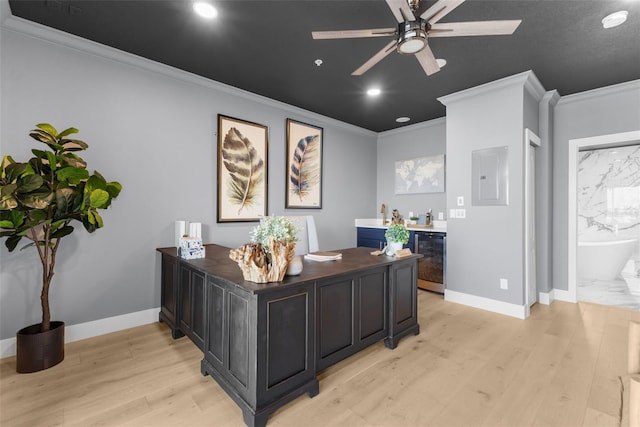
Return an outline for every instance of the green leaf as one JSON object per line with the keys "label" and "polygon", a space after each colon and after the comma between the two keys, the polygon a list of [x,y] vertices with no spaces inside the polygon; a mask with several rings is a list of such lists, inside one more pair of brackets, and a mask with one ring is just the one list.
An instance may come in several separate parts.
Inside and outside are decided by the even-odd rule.
{"label": "green leaf", "polygon": [[35,209],[30,212],[31,221],[38,222],[44,221],[47,217],[47,213],[43,210]]}
{"label": "green leaf", "polygon": [[15,199],[14,194],[17,188],[17,184],[8,184],[10,185],[0,186],[0,210],[9,210],[17,208],[18,204],[17,200]]}
{"label": "green leaf", "polygon": [[95,225],[95,221],[94,214],[92,210],[88,210],[87,213],[87,220],[89,223],[90,224]]}
{"label": "green leaf", "polygon": [[53,233],[52,233],[51,237],[59,239],[70,234],[74,231],[74,230],[73,226],[67,225],[57,230]]}
{"label": "green leaf", "polygon": [[47,150],[46,154],[49,165],[52,171],[55,172],[57,165],[58,160],[54,154],[48,151]]}
{"label": "green leaf", "polygon": [[35,209],[44,209],[48,207],[55,198],[55,194],[50,192],[36,192],[18,196],[18,201],[27,207]]}
{"label": "green leaf", "polygon": [[13,222],[9,220],[0,220],[0,228],[9,229],[13,229],[15,228]]}
{"label": "green leaf", "polygon": [[2,159],[2,163],[0,163],[0,179],[6,179],[5,168],[14,163],[16,163],[14,159],[10,156],[9,155],[5,155]]}
{"label": "green leaf", "polygon": [[98,209],[104,207],[109,201],[110,197],[108,192],[100,189],[96,189],[91,192],[90,199],[90,207]]}
{"label": "green leaf", "polygon": [[96,228],[102,228],[104,224],[103,225],[103,220],[100,214],[96,211],[93,212],[93,213],[96,224]]}
{"label": "green leaf", "polygon": [[35,139],[39,141],[44,143],[56,152],[63,150],[63,146],[59,144],[55,134],[51,134],[42,130],[37,129],[30,132],[30,136]]}
{"label": "green leaf", "polygon": [[24,177],[19,181],[19,185],[17,189],[18,193],[28,193],[36,190],[40,188],[43,184],[43,178],[39,175],[29,175]]}
{"label": "green leaf", "polygon": [[[82,222],[85,228],[89,233],[93,233],[97,228],[95,224],[95,220],[90,210],[88,213],[89,214],[82,217]],[[88,219],[91,218],[91,221]]]}
{"label": "green leaf", "polygon": [[60,158],[61,164],[69,166],[79,168],[86,168],[86,162],[78,156],[72,153],[64,153]]}
{"label": "green leaf", "polygon": [[91,192],[96,189],[105,190],[107,190],[107,184],[103,177],[101,175],[94,173],[87,181],[85,188],[85,191]]}
{"label": "green leaf", "polygon": [[11,184],[0,186],[0,195],[2,195],[2,197],[11,195],[17,190],[18,186],[16,183],[11,183]]}
{"label": "green leaf", "polygon": [[73,211],[73,200],[76,195],[75,191],[71,188],[61,188],[56,191],[56,204],[57,210],[56,215],[60,216]]}
{"label": "green leaf", "polygon": [[28,165],[27,163],[13,163],[6,166],[4,170],[7,182],[13,182],[19,178],[20,176],[24,174],[27,169]]}
{"label": "green leaf", "polygon": [[22,238],[21,236],[11,236],[6,239],[5,244],[9,251],[12,252],[16,247],[19,242]]}
{"label": "green leaf", "polygon": [[74,134],[79,132],[79,130],[73,127],[71,127],[64,130],[57,135],[58,138],[63,138],[71,134]]}
{"label": "green leaf", "polygon": [[44,131],[50,135],[55,136],[58,134],[56,128],[51,125],[47,123],[41,123],[36,125],[36,127]]}
{"label": "green leaf", "polygon": [[61,141],[62,145],[63,146],[65,151],[69,151],[69,152],[86,150],[88,148],[88,144],[81,140],[75,139],[65,139]]}
{"label": "green leaf", "polygon": [[115,182],[111,182],[107,183],[106,189],[111,197],[111,198],[115,198],[118,196],[122,189],[122,185],[118,182],[113,181]]}
{"label": "green leaf", "polygon": [[25,217],[23,212],[16,210],[12,210],[11,212],[10,210],[10,215],[11,221],[14,226],[14,228],[17,228],[21,226],[24,222]]}
{"label": "green leaf", "polygon": [[41,159],[46,159],[47,157],[47,153],[49,153],[50,152],[45,150],[31,149],[32,153],[37,157]]}
{"label": "green leaf", "polygon": [[89,177],[89,174],[87,170],[83,168],[69,167],[63,167],[65,168],[57,169],[56,174],[57,178],[61,181],[68,181],[76,184],[80,182],[80,181]]}

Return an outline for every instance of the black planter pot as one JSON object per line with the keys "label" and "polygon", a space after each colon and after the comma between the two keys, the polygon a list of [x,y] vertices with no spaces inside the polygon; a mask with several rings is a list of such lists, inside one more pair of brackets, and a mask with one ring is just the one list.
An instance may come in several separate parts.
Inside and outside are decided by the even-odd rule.
{"label": "black planter pot", "polygon": [[52,321],[50,324],[50,330],[45,332],[41,332],[41,324],[37,324],[26,327],[17,332],[16,339],[16,353],[17,365],[16,369],[18,373],[29,373],[41,371],[49,368],[61,362],[64,358],[64,322],[58,321]]}

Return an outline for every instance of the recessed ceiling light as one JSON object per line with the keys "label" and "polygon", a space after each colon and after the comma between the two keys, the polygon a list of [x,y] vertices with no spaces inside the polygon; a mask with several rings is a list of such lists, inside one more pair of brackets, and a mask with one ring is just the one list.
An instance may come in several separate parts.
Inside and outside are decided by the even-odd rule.
{"label": "recessed ceiling light", "polygon": [[410,121],[410,118],[405,116],[401,117],[397,117],[395,121],[399,123],[404,123]]}
{"label": "recessed ceiling light", "polygon": [[437,58],[436,61],[439,67],[442,68],[447,64],[447,61],[445,59]]}
{"label": "recessed ceiling light", "polygon": [[627,20],[628,12],[626,11],[619,11],[609,15],[602,19],[602,24],[605,29],[615,27],[623,23]]}
{"label": "recessed ceiling light", "polygon": [[202,17],[209,19],[215,18],[218,14],[217,10],[214,6],[209,3],[203,1],[193,2],[193,8],[196,13]]}
{"label": "recessed ceiling light", "polygon": [[321,59],[316,59],[314,62],[316,66],[320,67],[323,63],[323,60]]}
{"label": "recessed ceiling light", "polygon": [[381,90],[378,88],[372,88],[368,90],[367,91],[367,95],[372,96],[377,96],[381,94]]}

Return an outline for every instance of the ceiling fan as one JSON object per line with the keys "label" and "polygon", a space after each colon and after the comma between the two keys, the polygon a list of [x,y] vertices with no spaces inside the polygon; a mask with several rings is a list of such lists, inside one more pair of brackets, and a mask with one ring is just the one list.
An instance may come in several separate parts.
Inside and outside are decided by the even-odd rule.
{"label": "ceiling fan", "polygon": [[463,0],[439,0],[420,15],[415,17],[420,7],[420,0],[385,0],[398,22],[397,28],[389,28],[335,31],[316,31],[312,32],[313,39],[334,39],[395,36],[397,38],[388,44],[352,73],[352,75],[362,75],[394,50],[402,54],[414,54],[427,75],[431,75],[439,71],[440,67],[428,44],[428,38],[441,37],[494,35],[511,35],[517,28],[522,20],[483,21],[448,23],[437,22],[465,1]]}

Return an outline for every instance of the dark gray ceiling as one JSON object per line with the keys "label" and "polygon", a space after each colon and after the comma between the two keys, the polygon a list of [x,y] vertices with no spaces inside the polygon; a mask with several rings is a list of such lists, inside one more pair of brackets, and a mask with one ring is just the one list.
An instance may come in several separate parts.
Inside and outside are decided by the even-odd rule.
{"label": "dark gray ceiling", "polygon": [[[492,36],[435,38],[428,41],[436,57],[446,59],[449,63],[439,72],[427,78],[415,57],[393,53],[362,76],[354,77],[351,73],[386,44],[391,38],[312,40],[310,31],[395,27],[396,21],[385,1],[345,0],[334,1],[304,0],[275,1],[211,0],[220,12],[216,20],[206,21],[193,14],[190,0],[91,1],[42,0],[9,0],[13,15],[30,20],[255,93],[374,131],[384,131],[405,125],[394,122],[398,116],[410,116],[409,124],[445,116],[445,109],[435,98],[532,69],[545,88],[567,95],[640,78],[640,0],[468,0],[444,18],[440,22],[522,19],[522,23],[512,36]],[[629,10],[629,18],[624,25],[606,31],[601,24],[602,17],[618,10]],[[366,97],[365,90],[374,84],[383,90],[378,98]],[[314,60],[323,59],[322,66],[316,67]],[[435,2],[422,3],[421,9]]]}

